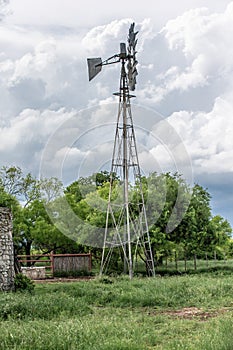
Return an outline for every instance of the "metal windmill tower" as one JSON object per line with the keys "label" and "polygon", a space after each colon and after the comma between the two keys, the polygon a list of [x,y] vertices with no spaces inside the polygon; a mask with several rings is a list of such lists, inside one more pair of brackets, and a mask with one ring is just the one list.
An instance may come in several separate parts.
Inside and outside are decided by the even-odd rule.
{"label": "metal windmill tower", "polygon": [[[106,217],[106,222],[103,246],[100,274],[102,275],[107,269],[110,261],[113,257],[113,251],[118,250],[124,262],[124,272],[129,274],[130,279],[132,278],[137,254],[140,249],[140,255],[145,262],[148,275],[153,276],[155,275],[154,261],[152,253],[145,206],[137,148],[132,116],[131,105],[130,99],[134,96],[129,92],[135,90],[137,71],[136,49],[137,41],[136,36],[138,32],[134,32],[135,23],[132,23],[129,29],[127,49],[125,43],[120,43],[120,53],[113,56],[104,61],[99,58],[91,58],[87,59],[88,63],[89,81],[93,79],[101,70],[102,66],[117,63],[121,63],[120,83],[119,92],[115,93],[119,100],[116,128],[111,167],[110,178],[109,196]],[[134,191],[130,191],[133,186]]]}

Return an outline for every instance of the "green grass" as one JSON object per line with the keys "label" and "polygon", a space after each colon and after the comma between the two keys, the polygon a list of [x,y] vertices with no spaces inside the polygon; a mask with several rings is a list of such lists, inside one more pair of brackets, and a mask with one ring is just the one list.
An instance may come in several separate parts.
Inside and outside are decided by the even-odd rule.
{"label": "green grass", "polygon": [[[53,350],[92,349],[108,350],[127,349],[137,350],[155,349],[174,350],[178,349],[197,350],[233,350],[233,276],[220,272],[200,275],[147,278],[136,278],[130,281],[126,277],[97,279],[93,280],[68,283],[37,284],[34,294],[20,293],[0,293],[0,349],[35,350],[44,349]],[[176,311],[185,308],[199,308],[199,312],[188,319],[181,317]]]}

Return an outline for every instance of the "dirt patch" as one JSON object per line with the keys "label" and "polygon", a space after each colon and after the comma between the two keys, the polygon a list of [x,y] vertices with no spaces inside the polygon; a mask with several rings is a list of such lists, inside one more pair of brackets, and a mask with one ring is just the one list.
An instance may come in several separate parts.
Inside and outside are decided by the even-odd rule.
{"label": "dirt patch", "polygon": [[207,311],[200,308],[194,307],[186,307],[188,308],[183,308],[179,310],[166,311],[162,313],[172,317],[185,319],[194,320],[192,319],[197,319],[201,321],[205,321],[209,319],[210,318],[217,317],[217,316],[226,312],[230,310],[226,309],[212,310]]}

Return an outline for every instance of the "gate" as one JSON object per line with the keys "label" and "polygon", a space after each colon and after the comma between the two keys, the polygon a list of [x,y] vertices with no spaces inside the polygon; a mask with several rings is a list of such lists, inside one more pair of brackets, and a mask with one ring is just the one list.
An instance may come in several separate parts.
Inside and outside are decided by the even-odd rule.
{"label": "gate", "polygon": [[52,251],[50,254],[44,254],[22,255],[18,255],[18,261],[20,264],[22,271],[22,273],[33,279],[53,278],[56,274],[60,274],[64,273],[69,274],[75,273],[78,275],[79,272],[85,273],[90,273],[92,269],[92,260],[91,253],[83,254],[55,254],[54,255]]}

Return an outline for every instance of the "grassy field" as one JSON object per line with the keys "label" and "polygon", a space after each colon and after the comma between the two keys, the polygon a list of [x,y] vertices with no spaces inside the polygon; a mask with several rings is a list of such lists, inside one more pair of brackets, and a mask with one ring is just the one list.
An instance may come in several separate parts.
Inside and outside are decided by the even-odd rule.
{"label": "grassy field", "polygon": [[36,285],[34,294],[20,293],[0,293],[0,349],[34,350],[41,349],[57,350],[88,349],[112,350],[123,349],[142,350],[147,349],[228,350],[233,350],[233,274],[221,272],[213,272],[199,275],[147,278],[136,278],[130,281],[126,277],[97,279],[92,280],[68,283],[50,283]]}

